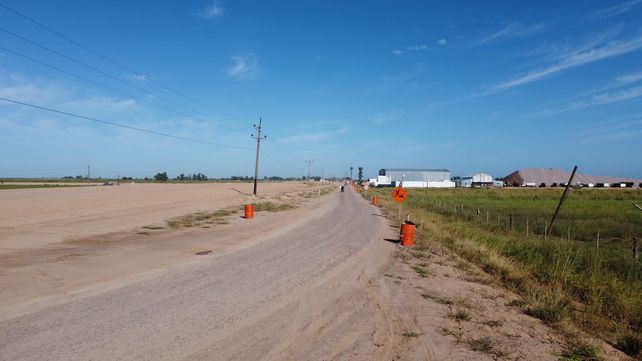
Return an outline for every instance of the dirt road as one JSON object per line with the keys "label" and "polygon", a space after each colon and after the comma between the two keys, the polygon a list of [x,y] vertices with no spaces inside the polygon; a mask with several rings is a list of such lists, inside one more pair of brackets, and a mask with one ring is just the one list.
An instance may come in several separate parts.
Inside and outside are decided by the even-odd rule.
{"label": "dirt road", "polygon": [[330,195],[327,200],[292,223],[252,240],[252,246],[222,255],[195,256],[190,260],[162,269],[124,286],[90,291],[77,295],[71,300],[0,322],[0,360],[168,360],[329,359],[336,356],[369,360],[373,354],[386,354],[374,349],[378,339],[385,340],[390,337],[384,310],[379,309],[376,293],[368,288],[367,274],[389,259],[393,244],[371,247],[387,228],[383,219],[357,195],[350,191]]}

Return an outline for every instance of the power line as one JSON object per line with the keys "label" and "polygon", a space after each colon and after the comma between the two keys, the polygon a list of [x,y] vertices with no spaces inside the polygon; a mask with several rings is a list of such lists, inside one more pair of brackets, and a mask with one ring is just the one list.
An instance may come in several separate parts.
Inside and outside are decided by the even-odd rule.
{"label": "power line", "polygon": [[85,50],[119,67],[137,76],[144,76],[149,82],[173,93],[197,103],[214,111],[219,113],[241,121],[246,121],[234,115],[216,109],[196,99],[171,88],[145,76],[145,75],[119,62],[110,57],[92,49],[49,27],[39,22],[4,4],[0,3],[0,7],[1,7],[30,22],[60,37]]}
{"label": "power line", "polygon": [[[216,109],[197,99],[154,80],[124,64],[108,56],[90,48],[18,11],[4,4],[0,3],[1,7],[12,13],[37,26],[50,32],[63,39],[139,77],[145,77],[146,80],[168,91],[199,104],[213,111],[237,120],[245,122],[241,117]],[[4,29],[0,29],[12,35],[64,58],[68,60],[104,75],[142,91],[174,104],[202,115],[205,114],[168,99],[148,90],[120,79],[110,74],[67,56],[45,46],[37,43],[24,37]],[[15,54],[73,76],[82,79],[91,83],[126,95],[135,99],[141,99],[160,108],[195,119],[197,119],[182,112],[153,103],[146,99],[133,96],[122,91],[106,86],[100,84],[96,82],[44,63],[9,50],[4,49]],[[282,151],[295,158],[299,159],[303,159],[282,148],[277,145]],[[237,132],[241,133],[242,131],[223,124],[218,124]]]}
{"label": "power line", "polygon": [[[155,103],[145,98],[136,96],[132,94],[98,82],[88,78],[66,70],[56,66],[34,58],[16,51],[0,46],[0,50],[3,50],[14,55],[49,68],[76,78],[97,86],[126,96],[135,99],[144,101],[154,106],[201,122],[204,119],[197,118],[181,111],[170,108],[160,104]],[[155,93],[146,91],[144,89],[131,84],[107,73],[103,72],[88,65],[80,64],[94,71],[97,72],[128,85],[146,92],[151,95],[159,97]],[[240,130],[217,122],[217,124],[237,132],[242,133]],[[69,60],[81,64],[78,62],[52,50],[45,48],[62,57]],[[158,98],[165,100],[164,96]],[[4,29],[0,28],[0,31],[5,31]]]}
{"label": "power line", "polygon": [[139,97],[124,91],[120,90],[85,77],[63,69],[31,57],[13,50],[0,46],[0,50],[2,50],[22,58],[55,70],[81,80],[102,88],[115,92],[133,99],[142,100],[147,102],[152,105],[168,111],[170,111],[196,120],[200,120],[193,117],[188,114],[178,111],[150,101],[146,99]]}
{"label": "power line", "polygon": [[69,116],[100,123],[137,131],[155,135],[187,141],[204,144],[228,148],[247,150],[253,150],[250,148],[242,147],[223,144],[206,141],[192,138],[174,135],[170,134],[127,125],[103,120],[91,117],[76,114],[41,106],[36,105],[6,98],[0,96],[0,100],[11,103],[45,111]]}
{"label": "power line", "polygon": [[296,155],[292,153],[288,150],[283,147],[282,147],[278,144],[274,142],[272,144],[279,148],[285,153],[298,160],[304,160],[305,162],[305,159]]}

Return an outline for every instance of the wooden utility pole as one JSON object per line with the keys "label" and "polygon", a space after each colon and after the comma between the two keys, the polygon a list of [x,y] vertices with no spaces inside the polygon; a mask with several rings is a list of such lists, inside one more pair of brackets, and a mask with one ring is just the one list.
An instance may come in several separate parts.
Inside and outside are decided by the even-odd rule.
{"label": "wooden utility pole", "polygon": [[546,230],[545,237],[550,234],[553,228],[563,203],[566,198],[572,182],[578,167],[577,165],[574,167],[569,180],[562,195],[562,196],[554,213],[550,224]]}
{"label": "wooden utility pole", "polygon": [[[262,123],[262,119],[261,117],[259,123],[258,128],[255,124],[254,126],[258,132],[256,137],[257,141],[256,156],[255,169],[254,184],[253,191],[253,195],[257,196],[257,182],[258,178],[259,160],[259,153],[261,137]],[[267,136],[262,137],[265,139],[266,137]],[[252,137],[254,136],[252,133]]]}

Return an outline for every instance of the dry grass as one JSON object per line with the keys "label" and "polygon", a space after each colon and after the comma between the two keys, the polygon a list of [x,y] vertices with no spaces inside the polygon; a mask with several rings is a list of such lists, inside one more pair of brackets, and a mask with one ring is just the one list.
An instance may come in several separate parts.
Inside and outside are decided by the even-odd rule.
{"label": "dry grass", "polygon": [[465,321],[469,321],[471,318],[470,314],[466,311],[460,309],[455,312],[448,312],[447,317],[453,320],[460,322]]}
{"label": "dry grass", "polygon": [[233,209],[222,209],[211,212],[199,212],[171,219],[167,221],[167,226],[173,229],[193,227],[203,227],[208,224],[224,224],[228,223],[227,219],[228,217],[237,213],[237,211]]}

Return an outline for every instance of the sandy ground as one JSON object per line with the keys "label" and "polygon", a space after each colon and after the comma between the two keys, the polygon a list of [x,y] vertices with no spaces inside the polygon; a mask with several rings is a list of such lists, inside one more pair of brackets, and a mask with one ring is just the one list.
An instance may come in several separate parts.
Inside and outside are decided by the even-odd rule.
{"label": "sandy ground", "polygon": [[[242,217],[239,205],[248,202],[277,202],[295,205],[310,200],[301,196],[316,196],[319,188],[299,183],[261,185],[259,197],[253,197],[236,191],[252,190],[237,184],[179,185],[146,185],[121,191],[118,205],[112,204],[113,208],[151,208],[161,203],[160,196],[173,191],[172,199],[185,195],[193,200],[203,193],[227,193],[219,196],[218,202],[213,195],[161,213],[171,217],[199,211],[229,210],[229,215],[190,227],[174,229],[167,227],[166,220],[154,212],[137,214],[126,225],[121,223],[124,211],[115,209],[108,211],[109,216],[97,218],[92,215],[102,211],[86,207],[78,211],[86,216],[75,224],[72,218],[47,220],[47,207],[29,207],[31,215],[24,209],[20,212],[31,220],[22,220],[23,226],[2,229],[0,233],[13,235],[1,241],[10,244],[18,230],[33,224],[45,229],[46,242],[30,242],[24,249],[12,246],[0,250],[0,318],[16,315],[70,299],[85,288],[101,288],[113,281],[122,282],[128,278],[186,260],[199,251],[223,252],[228,249],[239,248],[244,242],[257,234],[273,231],[290,223],[296,218],[297,210],[280,213],[263,212],[248,225]],[[12,199],[32,199],[48,190],[53,193],[46,198],[49,207],[56,200],[61,202],[60,208],[68,206],[61,200],[73,198],[76,203],[94,193],[103,194],[101,189],[90,189],[69,188],[60,193],[58,189],[29,189],[12,195]],[[109,233],[92,234],[83,238],[78,234],[88,234],[84,227],[88,222],[96,229],[109,229]],[[142,195],[131,196],[132,190],[143,191],[144,195],[154,198],[145,202],[138,202]],[[75,234],[65,241],[59,240],[62,233]],[[61,221],[68,225],[62,228]]]}
{"label": "sandy ground", "polygon": [[[258,234],[242,242],[243,246],[230,251],[191,258],[133,280],[77,293],[72,298],[36,309],[10,315],[0,322],[0,347],[4,360],[101,360],[105,359],[160,360],[194,359],[201,360],[239,360],[260,359],[279,360],[324,359],[355,354],[367,358],[375,352],[371,337],[377,321],[366,292],[360,288],[367,263],[364,252],[378,239],[383,223],[374,210],[355,194],[334,192],[326,198],[314,200],[289,223],[265,234]],[[393,245],[389,244],[384,256],[389,257]]]}
{"label": "sandy ground", "polygon": [[[249,183],[163,184],[138,184],[124,183],[119,186],[103,186],[4,190],[0,191],[0,254],[8,250],[35,248],[107,233],[128,230],[148,224],[163,223],[170,218],[203,210],[209,210],[242,204],[252,192],[253,185]],[[272,194],[307,188],[301,182],[259,183],[259,194]]]}
{"label": "sandy ground", "polygon": [[[0,260],[0,360],[413,360],[556,360],[563,348],[563,336],[521,311],[518,296],[491,283],[484,272],[437,246],[423,253],[412,252],[392,242],[398,232],[379,211],[351,191],[318,197],[303,196],[300,190],[289,192],[263,196],[264,200],[299,203],[301,207],[277,213],[261,212],[252,220],[243,220],[238,213],[228,215],[223,223],[176,229],[141,229],[148,219],[132,228],[19,250],[8,250]],[[619,353],[603,344],[608,359],[627,360]],[[457,312],[467,315],[466,319],[454,319]],[[213,251],[201,257],[194,254],[200,251]],[[413,267],[425,269],[423,277]]]}

